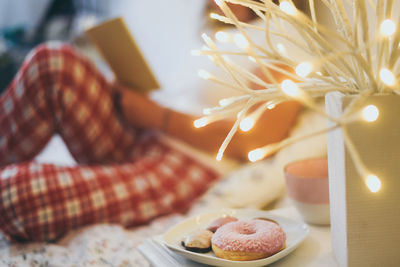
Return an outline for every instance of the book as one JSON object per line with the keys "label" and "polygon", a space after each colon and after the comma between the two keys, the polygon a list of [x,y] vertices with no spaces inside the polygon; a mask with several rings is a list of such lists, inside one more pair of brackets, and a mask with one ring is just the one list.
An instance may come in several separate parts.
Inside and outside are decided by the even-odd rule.
{"label": "book", "polygon": [[85,33],[91,43],[95,46],[109,66],[120,83],[127,87],[138,91],[144,93],[161,88],[155,76],[146,61],[140,49],[136,43],[125,22],[120,16],[102,23],[86,30]]}

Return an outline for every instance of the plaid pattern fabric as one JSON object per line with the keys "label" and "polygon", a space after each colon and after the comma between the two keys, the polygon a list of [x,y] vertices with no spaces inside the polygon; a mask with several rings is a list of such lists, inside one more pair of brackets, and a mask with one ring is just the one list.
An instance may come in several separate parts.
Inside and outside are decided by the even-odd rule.
{"label": "plaid pattern fabric", "polygon": [[[113,92],[106,81],[88,60],[77,54],[71,47],[61,44],[46,44],[37,48],[30,54],[8,89],[0,98],[0,229],[13,240],[26,241],[48,241],[56,239],[71,229],[84,225],[103,222],[114,223],[130,226],[144,223],[158,216],[187,209],[218,177],[216,172],[202,165],[194,159],[181,152],[170,147],[154,134],[134,132],[127,129],[118,117],[113,101]],[[64,167],[30,161],[44,147],[51,137],[56,131],[61,135],[74,157],[81,165],[74,167]]]}
{"label": "plaid pattern fabric", "polygon": [[70,46],[54,42],[40,46],[32,51],[27,57],[20,70],[6,92],[0,97],[0,166],[32,159],[48,142],[56,131],[60,134],[74,157],[79,163],[97,164],[101,163],[120,162],[128,157],[134,147],[135,133],[128,131],[117,117],[116,110],[113,101],[113,92],[109,84],[88,59],[80,55]]}

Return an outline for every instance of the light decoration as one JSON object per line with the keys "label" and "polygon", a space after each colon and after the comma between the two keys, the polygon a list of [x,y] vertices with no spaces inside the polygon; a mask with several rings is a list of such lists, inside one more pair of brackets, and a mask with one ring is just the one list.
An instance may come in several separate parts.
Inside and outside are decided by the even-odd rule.
{"label": "light decoration", "polygon": [[[295,142],[342,127],[345,144],[360,176],[371,192],[378,192],[381,188],[381,180],[369,171],[348,135],[346,125],[361,119],[373,124],[379,117],[379,109],[373,105],[365,105],[364,99],[373,94],[400,94],[397,80],[400,73],[400,32],[395,22],[400,21],[400,14],[396,0],[357,0],[353,1],[335,0],[319,0],[331,14],[335,22],[335,28],[324,26],[318,20],[314,4],[316,0],[309,0],[310,17],[298,10],[291,0],[283,0],[277,5],[271,0],[215,0],[224,15],[211,14],[210,17],[236,27],[238,34],[231,36],[228,41],[236,43],[236,48],[228,51],[218,49],[218,44],[207,36],[202,35],[207,47],[193,53],[208,56],[231,77],[231,82],[202,72],[198,73],[203,77],[241,92],[241,95],[221,100],[219,106],[206,109],[205,116],[194,124],[200,127],[217,120],[237,115],[235,123],[219,149],[217,159],[221,160],[228,144],[237,130],[243,127],[247,131],[257,122],[259,114],[278,103],[294,98],[307,107],[325,116],[335,124],[331,127],[320,129],[308,134],[290,137],[280,142],[261,147],[249,152],[248,157],[250,161],[260,160]],[[314,99],[323,96],[330,91],[338,91],[348,95],[354,95],[354,100],[344,111],[342,117],[332,118],[315,104]],[[248,22],[239,21],[226,3],[238,4],[250,8],[264,23],[264,28]],[[244,56],[256,64],[268,78],[269,83],[260,79],[230,58],[234,56]],[[307,61],[296,62],[288,53],[289,48],[295,47],[309,57]],[[251,37],[250,31],[259,31],[265,38],[265,43],[257,44]],[[274,79],[271,69],[287,76],[287,79],[280,83]],[[253,90],[247,85],[251,82],[261,86],[263,90]],[[217,41],[225,42],[229,39],[223,34],[218,34]],[[257,104],[259,108],[249,114],[250,107]],[[286,72],[288,66],[295,70],[296,74]],[[351,5],[351,13],[346,11],[346,5]]]}
{"label": "light decoration", "polygon": [[246,132],[252,129],[255,124],[255,122],[254,118],[250,117],[247,117],[243,119],[240,123],[240,129],[244,132]]}
{"label": "light decoration", "polygon": [[379,116],[379,112],[378,108],[374,105],[367,105],[362,111],[362,115],[364,120],[368,122],[373,122],[377,120]]}
{"label": "light decoration", "polygon": [[389,70],[385,68],[382,68],[379,73],[381,81],[385,84],[389,86],[393,86],[395,83],[396,79],[393,73]]}
{"label": "light decoration", "polygon": [[296,98],[300,96],[300,90],[298,86],[292,81],[288,79],[286,79],[282,81],[281,86],[283,92],[287,95],[291,97]]}
{"label": "light decoration", "polygon": [[297,75],[304,78],[305,77],[309,75],[312,70],[312,66],[311,63],[307,62],[302,62],[297,66],[295,70]]}
{"label": "light decoration", "polygon": [[231,35],[223,31],[219,31],[215,33],[215,36],[216,40],[222,43],[225,43],[231,41],[232,39]]}
{"label": "light decoration", "polygon": [[277,46],[277,48],[281,55],[283,55],[287,56],[287,51],[285,47],[282,43],[279,43],[275,46]]}
{"label": "light decoration", "polygon": [[195,123],[193,123],[195,128],[200,128],[205,126],[209,124],[209,122],[207,118],[205,117],[198,119],[193,122]]}
{"label": "light decoration", "polygon": [[234,43],[240,48],[244,50],[248,48],[249,46],[249,42],[247,40],[242,34],[239,33],[234,35]]}
{"label": "light decoration", "polygon": [[279,6],[282,11],[290,15],[295,15],[297,12],[297,10],[293,4],[288,1],[281,1]]}
{"label": "light decoration", "polygon": [[198,71],[198,73],[199,77],[200,77],[207,80],[210,79],[211,75],[210,73],[206,71],[201,69],[201,70]]}
{"label": "light decoration", "polygon": [[388,19],[386,19],[381,23],[380,30],[383,35],[387,36],[391,36],[395,33],[396,29],[396,25],[392,20]]}
{"label": "light decoration", "polygon": [[372,174],[371,174],[366,177],[366,184],[370,191],[374,193],[378,192],[381,188],[381,183],[380,179],[376,176]]}

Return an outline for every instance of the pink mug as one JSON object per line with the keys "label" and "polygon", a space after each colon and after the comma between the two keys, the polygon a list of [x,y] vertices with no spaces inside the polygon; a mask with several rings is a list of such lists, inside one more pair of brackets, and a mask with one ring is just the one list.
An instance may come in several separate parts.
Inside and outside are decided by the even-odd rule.
{"label": "pink mug", "polygon": [[327,158],[312,158],[310,159],[300,160],[289,164],[284,168],[288,195],[294,203],[297,208],[306,222],[319,225],[330,225],[329,198],[328,164]]}

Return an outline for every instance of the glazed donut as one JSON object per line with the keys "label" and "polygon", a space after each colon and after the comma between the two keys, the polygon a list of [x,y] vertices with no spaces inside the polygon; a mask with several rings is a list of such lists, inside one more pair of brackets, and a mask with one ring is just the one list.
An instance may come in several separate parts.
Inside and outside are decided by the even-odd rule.
{"label": "glazed donut", "polygon": [[276,253],[285,247],[286,236],[282,228],[275,223],[264,220],[257,220],[240,220],[236,222],[232,222],[224,225],[217,229],[217,230],[212,237],[212,249],[216,256],[225,259],[239,261],[244,261],[260,259],[268,257]]}

